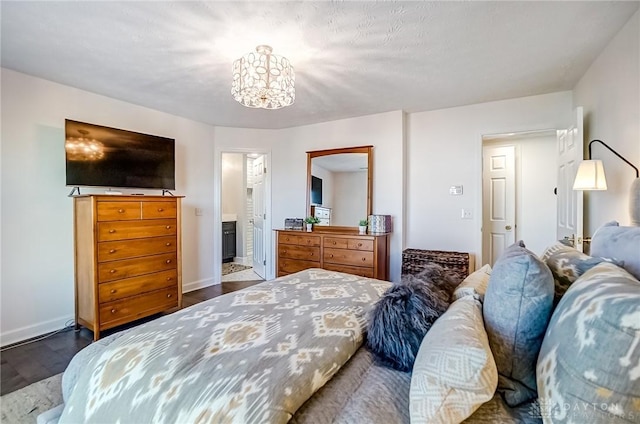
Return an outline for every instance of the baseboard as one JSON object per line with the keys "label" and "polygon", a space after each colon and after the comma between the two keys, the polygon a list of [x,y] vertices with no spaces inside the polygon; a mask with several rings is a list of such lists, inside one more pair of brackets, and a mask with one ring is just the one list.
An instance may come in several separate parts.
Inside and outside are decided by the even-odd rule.
{"label": "baseboard", "polygon": [[209,279],[204,279],[191,282],[183,285],[182,289],[183,293],[185,293],[193,291],[214,285],[218,285],[221,282],[215,282],[213,278],[207,278]]}
{"label": "baseboard", "polygon": [[66,323],[69,321],[75,321],[74,316],[66,316],[31,325],[8,331],[0,334],[0,346],[4,347],[5,346],[50,333],[64,328]]}
{"label": "baseboard", "polygon": [[[67,316],[58,318],[35,324],[8,331],[0,334],[0,346],[5,346],[33,338],[62,329],[68,321],[75,321],[75,316]],[[188,283],[183,285],[183,293],[186,293],[214,285],[219,284],[215,282],[213,278],[209,278]]]}
{"label": "baseboard", "polygon": [[239,264],[247,266],[251,266],[254,258],[245,256],[246,257],[234,257],[233,262]]}

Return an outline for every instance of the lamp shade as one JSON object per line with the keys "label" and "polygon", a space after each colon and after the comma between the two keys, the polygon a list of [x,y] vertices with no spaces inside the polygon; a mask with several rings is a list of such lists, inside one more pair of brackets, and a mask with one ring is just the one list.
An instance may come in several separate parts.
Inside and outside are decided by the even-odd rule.
{"label": "lamp shade", "polygon": [[607,185],[602,160],[585,160],[580,163],[574,182],[573,190],[607,190]]}

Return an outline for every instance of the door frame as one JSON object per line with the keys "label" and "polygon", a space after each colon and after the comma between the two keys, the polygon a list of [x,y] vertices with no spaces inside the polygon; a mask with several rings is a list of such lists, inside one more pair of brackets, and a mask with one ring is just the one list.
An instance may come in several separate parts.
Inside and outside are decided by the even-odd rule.
{"label": "door frame", "polygon": [[[486,139],[503,138],[506,140],[510,137],[515,137],[521,135],[531,135],[548,133],[549,134],[555,134],[558,128],[543,128],[539,129],[515,129],[496,132],[478,133],[478,144],[476,144],[478,159],[476,163],[478,164],[477,172],[478,178],[476,185],[478,195],[475,203],[476,209],[479,213],[477,214],[478,230],[476,240],[476,250],[478,253],[475,262],[478,268],[484,263],[483,250],[483,231],[484,213],[483,208],[484,202],[483,179],[484,175],[483,170],[483,151]],[[516,162],[519,160],[517,156],[519,152],[518,147],[516,147]],[[519,170],[516,167],[516,179]],[[554,160],[557,160],[557,154]],[[517,231],[516,233],[516,241],[517,239]]]}
{"label": "door frame", "polygon": [[272,188],[271,150],[265,149],[241,148],[220,148],[216,147],[214,150],[214,184],[213,188],[214,192],[213,219],[214,226],[213,243],[213,270],[214,284],[220,284],[222,276],[222,234],[221,230],[222,222],[221,194],[222,188],[222,153],[230,153],[249,154],[253,153],[264,155],[267,172],[265,176],[265,207],[266,213],[264,238],[265,248],[266,266],[265,271],[267,280],[273,279],[275,273],[273,259],[272,208]]}

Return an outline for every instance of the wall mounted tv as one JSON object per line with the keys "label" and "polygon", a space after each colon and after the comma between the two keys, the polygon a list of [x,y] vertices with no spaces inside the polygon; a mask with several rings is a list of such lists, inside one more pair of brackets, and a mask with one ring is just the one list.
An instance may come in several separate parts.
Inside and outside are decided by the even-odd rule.
{"label": "wall mounted tv", "polygon": [[322,179],[312,175],[311,190],[311,203],[315,205],[322,205]]}
{"label": "wall mounted tv", "polygon": [[175,190],[175,139],[144,134],[75,121],[66,119],[65,124],[66,186],[92,186],[120,188],[135,188]]}

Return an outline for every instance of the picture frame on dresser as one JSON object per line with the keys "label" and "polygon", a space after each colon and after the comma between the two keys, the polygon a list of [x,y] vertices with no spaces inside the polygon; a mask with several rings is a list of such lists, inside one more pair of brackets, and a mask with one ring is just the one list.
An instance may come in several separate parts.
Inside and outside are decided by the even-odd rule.
{"label": "picture frame on dresser", "polygon": [[95,340],[99,339],[102,331],[112,328],[161,312],[179,310],[182,305],[181,196],[89,195],[74,196],[74,252],[76,329],[83,326],[93,331]]}

